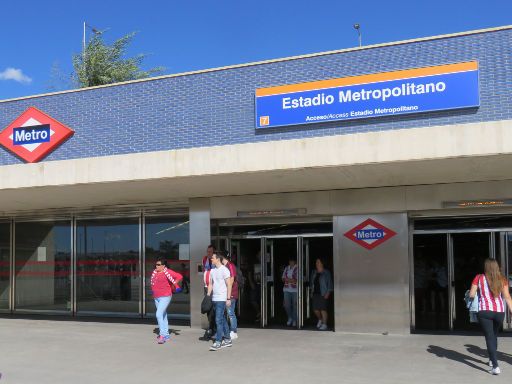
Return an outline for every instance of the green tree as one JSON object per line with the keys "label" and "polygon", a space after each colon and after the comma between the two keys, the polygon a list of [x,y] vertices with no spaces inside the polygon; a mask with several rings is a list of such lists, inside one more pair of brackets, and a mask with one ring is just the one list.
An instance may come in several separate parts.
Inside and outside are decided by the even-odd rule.
{"label": "green tree", "polygon": [[127,48],[132,41],[136,33],[133,32],[113,42],[112,45],[107,45],[103,40],[103,33],[96,33],[85,46],[85,50],[80,54],[75,54],[72,59],[74,68],[73,81],[81,88],[108,84],[125,81],[147,78],[162,73],[165,69],[162,67],[158,67],[147,70],[142,70],[141,66],[147,55],[142,54],[129,58],[125,58]]}

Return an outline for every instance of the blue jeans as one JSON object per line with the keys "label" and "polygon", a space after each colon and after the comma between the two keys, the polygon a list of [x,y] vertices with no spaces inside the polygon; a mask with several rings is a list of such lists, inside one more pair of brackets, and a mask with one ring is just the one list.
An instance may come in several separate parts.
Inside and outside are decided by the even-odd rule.
{"label": "blue jeans", "polygon": [[230,330],[236,333],[237,331],[237,322],[236,313],[235,311],[236,307],[237,299],[231,299],[231,305],[227,310],[228,315],[230,323]]}
{"label": "blue jeans", "polygon": [[295,322],[297,321],[297,292],[286,292],[285,290],[284,295],[284,305],[288,318],[288,320],[291,320]]}
{"label": "blue jeans", "polygon": [[229,328],[227,322],[225,314],[226,302],[224,301],[212,301],[215,309],[215,317],[217,330],[216,331],[216,342],[221,342],[223,338],[229,340],[230,340]]}
{"label": "blue jeans", "polygon": [[159,297],[154,299],[156,308],[156,317],[158,322],[159,330],[159,336],[169,336],[169,330],[167,314],[167,309],[171,301],[171,296],[165,296]]}

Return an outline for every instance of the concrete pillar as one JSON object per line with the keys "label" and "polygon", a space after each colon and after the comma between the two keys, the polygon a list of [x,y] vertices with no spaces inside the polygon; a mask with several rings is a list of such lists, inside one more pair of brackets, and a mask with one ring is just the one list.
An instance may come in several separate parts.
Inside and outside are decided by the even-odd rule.
{"label": "concrete pillar", "polygon": [[206,317],[200,313],[200,307],[204,294],[203,274],[197,270],[201,264],[202,258],[206,253],[207,246],[211,243],[210,228],[210,199],[206,198],[199,198],[195,199],[191,199],[189,208],[190,226],[190,297],[191,327],[202,327],[206,326]]}

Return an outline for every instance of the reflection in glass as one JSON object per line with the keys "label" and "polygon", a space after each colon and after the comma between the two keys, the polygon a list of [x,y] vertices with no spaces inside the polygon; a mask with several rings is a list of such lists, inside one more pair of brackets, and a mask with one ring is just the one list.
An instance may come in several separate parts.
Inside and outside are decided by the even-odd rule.
{"label": "reflection in glass", "polygon": [[189,233],[189,222],[187,217],[148,217],[146,220],[145,232],[146,250],[146,314],[155,314],[155,309],[154,300],[152,296],[150,282],[150,277],[154,269],[154,265],[158,257],[163,257],[167,259],[168,267],[183,275],[182,288],[182,292],[173,295],[172,302],[168,309],[168,313],[177,317],[186,318],[190,318],[190,288]]}
{"label": "reflection in glass", "polygon": [[139,218],[123,218],[121,219],[108,219],[78,220],[76,227],[77,269],[77,311],[91,311],[107,313],[126,313],[135,314],[139,312],[139,292],[140,287],[139,264]]}
{"label": "reflection in glass", "polygon": [[15,304],[16,309],[37,310],[57,310],[70,311],[71,289],[70,278],[71,242],[71,228],[70,221],[46,221],[44,222],[28,222],[15,224],[15,265],[16,293]]}
{"label": "reflection in glass", "polygon": [[10,223],[0,223],[0,309],[9,309],[9,281],[10,269],[9,271],[10,264],[9,260],[10,256]]}

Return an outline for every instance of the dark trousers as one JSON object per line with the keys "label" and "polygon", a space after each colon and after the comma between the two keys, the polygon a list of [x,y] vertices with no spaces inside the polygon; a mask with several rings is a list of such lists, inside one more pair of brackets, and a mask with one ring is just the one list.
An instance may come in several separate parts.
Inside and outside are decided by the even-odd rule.
{"label": "dark trousers", "polygon": [[[214,332],[215,334],[216,328],[215,311],[215,307],[213,304],[212,307],[208,313],[207,311],[208,327],[207,332],[210,331],[212,335]],[[205,286],[204,290],[204,294],[207,295],[207,289]]]}
{"label": "dark trousers", "polygon": [[490,361],[492,362],[494,368],[498,367],[497,356],[497,349],[498,345],[497,338],[499,329],[502,324],[504,320],[504,312],[484,311],[478,311],[478,319],[483,331],[485,338]]}
{"label": "dark trousers", "polygon": [[212,305],[212,307],[208,313],[207,314],[209,326],[208,324],[208,331],[209,329],[212,333],[213,334],[215,332],[216,328],[215,308],[215,306]]}

